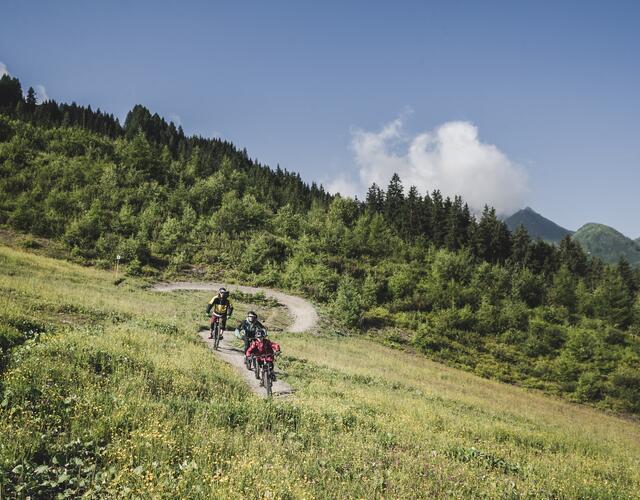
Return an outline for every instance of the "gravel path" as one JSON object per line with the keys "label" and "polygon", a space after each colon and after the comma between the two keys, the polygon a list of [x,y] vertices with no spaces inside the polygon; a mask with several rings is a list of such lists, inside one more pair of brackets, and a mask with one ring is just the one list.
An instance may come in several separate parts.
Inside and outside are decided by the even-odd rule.
{"label": "gravel path", "polygon": [[266,288],[237,285],[227,285],[219,283],[205,282],[174,282],[170,283],[159,283],[152,287],[152,290],[165,292],[179,290],[208,290],[213,291],[225,286],[232,294],[234,289],[246,293],[262,293],[267,297],[273,298],[288,308],[290,313],[294,319],[294,323],[287,330],[294,333],[304,332],[313,328],[318,321],[318,315],[313,305],[304,299],[299,297],[293,296],[274,290]]}
{"label": "gravel path", "polygon": [[[235,289],[245,293],[262,293],[267,297],[275,299],[289,310],[295,322],[286,330],[296,333],[308,331],[315,327],[318,321],[318,315],[312,304],[302,298],[285,294],[278,291],[265,288],[207,282],[174,282],[156,284],[150,289],[160,292],[168,292],[180,290],[202,290],[215,291],[224,285],[232,294]],[[213,352],[237,369],[255,394],[266,398],[266,392],[259,384],[252,371],[247,370],[244,364],[244,356],[242,348],[238,348],[233,345],[234,335],[232,331],[226,331],[218,350]],[[285,396],[293,393],[292,387],[279,379],[272,385],[272,392],[274,396]],[[209,330],[203,330],[198,333],[203,340],[213,351],[213,341],[209,339]],[[280,375],[276,362],[276,376]]]}

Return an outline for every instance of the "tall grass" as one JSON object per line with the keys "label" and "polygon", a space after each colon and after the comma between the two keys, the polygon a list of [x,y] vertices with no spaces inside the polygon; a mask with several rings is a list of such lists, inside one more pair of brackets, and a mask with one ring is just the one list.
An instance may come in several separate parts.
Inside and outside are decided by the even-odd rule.
{"label": "tall grass", "polygon": [[[357,338],[275,333],[285,352],[279,366],[297,393],[287,400],[264,401],[251,395],[235,372],[199,343],[194,331],[205,324],[203,310],[208,294],[200,292],[152,293],[136,280],[114,287],[111,274],[0,247],[0,332],[8,339],[4,355],[8,363],[0,375],[0,497],[27,496],[41,497],[87,495],[226,498],[301,498],[475,496],[504,497],[633,497],[640,489],[640,426],[633,422],[483,379]],[[269,327],[287,322],[281,308],[261,309]],[[239,318],[254,304],[237,304]]]}

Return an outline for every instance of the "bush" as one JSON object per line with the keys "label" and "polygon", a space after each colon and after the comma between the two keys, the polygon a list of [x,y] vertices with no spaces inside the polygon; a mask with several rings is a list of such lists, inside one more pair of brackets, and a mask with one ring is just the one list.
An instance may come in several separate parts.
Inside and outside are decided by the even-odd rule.
{"label": "bush", "polygon": [[530,321],[527,338],[524,348],[525,353],[531,356],[535,356],[548,355],[561,348],[565,341],[567,336],[566,328],[559,325],[555,325],[539,319],[534,319]]}
{"label": "bush", "polygon": [[376,306],[364,312],[361,317],[361,325],[366,328],[388,326],[391,322],[391,314],[388,309],[381,306]]}
{"label": "bush", "polygon": [[600,400],[604,397],[606,389],[605,384],[600,374],[594,371],[586,371],[580,375],[575,392],[575,397],[582,402],[594,402]]}
{"label": "bush", "polygon": [[331,304],[330,308],[334,317],[348,326],[355,326],[360,319],[362,308],[362,300],[359,288],[354,279],[348,276],[342,279],[338,287],[335,300]]}
{"label": "bush", "polygon": [[613,390],[616,396],[621,400],[621,404],[624,410],[636,412],[640,411],[640,372],[636,369],[626,366],[620,366],[614,373],[612,377]]}

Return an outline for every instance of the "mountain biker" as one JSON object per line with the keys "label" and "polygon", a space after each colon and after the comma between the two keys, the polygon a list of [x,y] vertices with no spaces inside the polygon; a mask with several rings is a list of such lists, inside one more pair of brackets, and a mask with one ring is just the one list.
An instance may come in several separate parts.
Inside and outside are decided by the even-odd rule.
{"label": "mountain biker", "polygon": [[215,323],[220,322],[220,330],[219,339],[223,339],[223,333],[226,327],[226,319],[231,316],[233,312],[233,307],[228,298],[230,293],[223,286],[218,290],[218,294],[211,299],[207,305],[206,310],[207,315],[211,315],[211,311],[213,308],[213,313],[211,316],[211,332],[209,338],[213,338],[213,328]]}
{"label": "mountain biker", "polygon": [[263,329],[257,329],[255,335],[255,340],[252,341],[250,346],[246,352],[246,357],[254,356],[258,357],[258,363],[261,368],[265,362],[270,364],[273,382],[276,380],[275,373],[273,369],[273,362],[276,355],[280,354],[281,350],[280,345],[274,342],[272,342],[267,337],[267,332]]}
{"label": "mountain biker", "polygon": [[246,353],[251,343],[255,338],[256,331],[259,329],[264,329],[263,325],[258,319],[257,314],[253,311],[249,311],[247,314],[246,319],[239,324],[237,328],[238,331],[242,332],[244,343],[244,352]]}

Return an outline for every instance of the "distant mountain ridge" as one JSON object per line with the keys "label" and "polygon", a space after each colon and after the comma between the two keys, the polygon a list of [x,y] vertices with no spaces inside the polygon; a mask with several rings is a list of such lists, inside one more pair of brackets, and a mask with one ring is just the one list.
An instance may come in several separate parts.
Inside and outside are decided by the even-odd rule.
{"label": "distant mountain ridge", "polygon": [[569,235],[582,246],[584,250],[593,256],[599,257],[604,261],[612,264],[617,263],[622,255],[632,266],[640,266],[640,238],[633,240],[611,227],[603,224],[593,223],[587,223],[575,232],[566,229],[537,213],[530,206],[520,210],[504,220],[510,231],[515,231],[519,225],[523,225],[533,239],[540,239],[552,243],[559,243],[565,236]]}
{"label": "distant mountain ridge", "polygon": [[555,243],[559,243],[565,236],[574,234],[574,232],[560,226],[554,222],[544,217],[529,207],[520,210],[504,220],[510,231],[515,231],[519,225],[523,225],[529,234],[534,239],[541,239],[548,242]]}
{"label": "distant mountain ridge", "polygon": [[635,266],[640,265],[640,245],[637,240],[632,240],[613,228],[602,224],[592,223],[587,223],[575,232],[572,237],[575,241],[579,242],[584,249],[592,255],[597,256],[608,263],[616,263],[623,256],[630,264]]}

